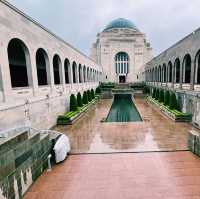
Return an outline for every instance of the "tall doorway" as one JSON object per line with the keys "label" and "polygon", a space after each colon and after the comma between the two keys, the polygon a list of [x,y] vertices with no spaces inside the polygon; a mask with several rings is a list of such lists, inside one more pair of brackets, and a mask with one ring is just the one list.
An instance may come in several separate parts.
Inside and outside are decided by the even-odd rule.
{"label": "tall doorway", "polygon": [[120,75],[119,78],[119,83],[126,83],[126,76],[124,75]]}

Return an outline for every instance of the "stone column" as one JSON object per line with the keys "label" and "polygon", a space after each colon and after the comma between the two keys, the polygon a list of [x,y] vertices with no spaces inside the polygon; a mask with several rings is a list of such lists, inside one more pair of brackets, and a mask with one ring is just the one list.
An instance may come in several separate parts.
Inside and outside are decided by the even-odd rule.
{"label": "stone column", "polygon": [[0,63],[1,70],[0,73],[1,71],[2,83],[3,99],[4,102],[7,102],[11,100],[12,98],[12,92],[11,79],[10,75],[9,64],[7,52],[7,47],[3,47],[2,45],[2,50],[0,52],[0,58],[1,56]]}
{"label": "stone column", "polygon": [[179,80],[180,84],[180,89],[182,89],[183,79],[184,70],[183,72],[184,69],[184,65],[183,61],[180,60],[180,82]]}
{"label": "stone column", "polygon": [[191,62],[191,68],[190,81],[190,89],[193,90],[194,90],[195,76],[195,60],[192,59]]}
{"label": "stone column", "polygon": [[28,81],[30,86],[32,86],[33,91],[33,95],[35,98],[38,94],[39,90],[38,82],[37,71],[36,58],[35,53],[32,52],[34,51],[30,51],[30,61],[29,58],[26,58],[27,62],[27,66],[28,78],[29,80]]}
{"label": "stone column", "polygon": [[54,77],[53,62],[53,56],[49,56],[49,61],[50,59],[49,64],[49,72],[50,78],[49,76],[50,81],[49,84],[50,82],[51,92],[52,93],[54,93],[55,87],[54,81]]}

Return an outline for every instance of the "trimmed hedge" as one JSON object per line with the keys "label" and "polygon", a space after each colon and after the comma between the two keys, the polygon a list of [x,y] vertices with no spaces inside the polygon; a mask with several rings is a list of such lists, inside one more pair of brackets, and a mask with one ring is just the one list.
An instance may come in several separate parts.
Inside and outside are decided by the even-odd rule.
{"label": "trimmed hedge", "polygon": [[164,102],[164,90],[162,88],[159,92],[159,102]]}
{"label": "trimmed hedge", "polygon": [[155,100],[156,96],[156,88],[153,88],[152,96]]}
{"label": "trimmed hedge", "polygon": [[77,111],[78,107],[77,102],[77,100],[74,94],[71,94],[70,99],[70,111]]}
{"label": "trimmed hedge", "polygon": [[89,103],[92,99],[90,90],[87,90],[87,95]]}
{"label": "trimmed hedge", "polygon": [[158,100],[159,100],[159,89],[157,88],[156,90],[155,99]]}
{"label": "trimmed hedge", "polygon": [[167,91],[165,91],[164,98],[164,105],[169,105],[170,97],[170,93],[167,89]]}
{"label": "trimmed hedge", "polygon": [[88,96],[86,91],[84,91],[83,96],[83,101],[82,99],[83,103],[84,104],[88,104]]}
{"label": "trimmed hedge", "polygon": [[83,106],[82,97],[80,93],[81,92],[78,92],[77,97],[77,103],[79,107],[82,107]]}
{"label": "trimmed hedge", "polygon": [[170,99],[169,104],[170,109],[177,109],[177,101],[176,96],[174,92],[173,91],[170,95]]}
{"label": "trimmed hedge", "polygon": [[94,99],[95,98],[95,94],[93,89],[91,89],[91,98]]}
{"label": "trimmed hedge", "polygon": [[97,95],[101,93],[101,88],[98,86],[95,91],[96,96]]}

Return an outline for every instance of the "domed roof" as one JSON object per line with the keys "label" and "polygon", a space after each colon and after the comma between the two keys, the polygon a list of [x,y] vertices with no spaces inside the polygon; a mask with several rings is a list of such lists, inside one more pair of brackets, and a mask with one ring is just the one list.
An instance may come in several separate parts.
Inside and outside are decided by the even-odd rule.
{"label": "domed roof", "polygon": [[123,18],[119,18],[117,19],[116,19],[110,22],[103,31],[105,31],[116,28],[126,28],[138,30],[134,23],[131,21]]}

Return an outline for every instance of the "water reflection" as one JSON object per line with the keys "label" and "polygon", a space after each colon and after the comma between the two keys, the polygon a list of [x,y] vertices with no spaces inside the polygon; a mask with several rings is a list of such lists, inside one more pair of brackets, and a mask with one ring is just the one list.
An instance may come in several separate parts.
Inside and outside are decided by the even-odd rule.
{"label": "water reflection", "polygon": [[160,112],[156,111],[152,106],[146,103],[145,99],[136,99],[136,105],[143,117],[150,122],[104,123],[100,122],[102,118],[106,117],[111,106],[112,100],[101,100],[98,104],[93,107],[93,109],[86,113],[84,117],[83,117],[72,126],[62,126],[56,127],[56,130],[60,131],[68,135],[70,139],[72,147],[72,153],[95,153],[118,152],[130,152],[147,151],[178,150],[182,150],[187,149],[187,135],[188,131],[192,128],[190,124],[184,123],[175,123],[167,118],[163,117]]}

